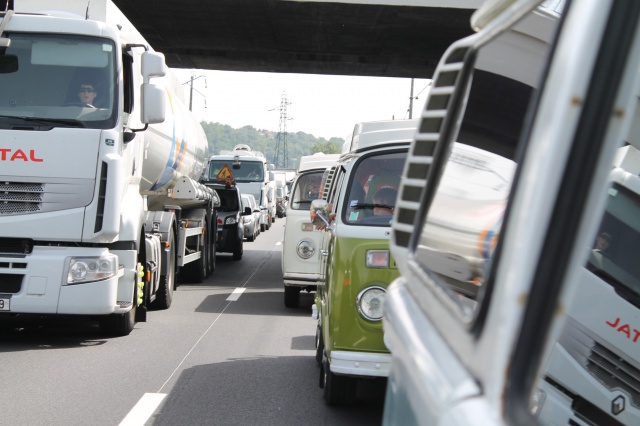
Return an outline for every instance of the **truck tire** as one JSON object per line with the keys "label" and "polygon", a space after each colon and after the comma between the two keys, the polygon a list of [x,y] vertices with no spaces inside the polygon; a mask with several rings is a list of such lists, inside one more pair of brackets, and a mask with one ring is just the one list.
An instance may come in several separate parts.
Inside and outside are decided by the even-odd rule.
{"label": "truck tire", "polygon": [[208,261],[208,275],[210,275],[215,271],[216,267],[216,240],[215,242],[216,235],[215,228],[214,231],[209,235],[213,235],[212,236],[209,242]]}
{"label": "truck tire", "polygon": [[299,306],[300,294],[301,288],[293,286],[286,286],[285,284],[284,291],[284,303],[286,307],[291,308],[296,308]]}
{"label": "truck tire", "polygon": [[203,238],[202,244],[198,249],[201,253],[200,258],[188,264],[183,267],[181,273],[186,280],[193,283],[202,283],[207,275],[207,269],[208,247],[206,243]]}
{"label": "truck tire", "polygon": [[328,405],[351,405],[356,402],[357,382],[357,378],[335,374],[330,371],[330,366],[328,362],[324,362],[320,374],[324,376],[320,379],[323,383],[323,397]]}
{"label": "truck tire", "polygon": [[241,260],[241,259],[243,255],[243,243],[241,238],[238,248],[233,252],[233,260]]}
{"label": "truck tire", "polygon": [[175,285],[176,256],[175,239],[173,231],[169,233],[169,264],[167,267],[167,274],[160,277],[160,284],[156,294],[156,298],[152,304],[153,309],[167,309],[171,306],[172,302],[173,293]]}
{"label": "truck tire", "polygon": [[134,328],[137,308],[136,299],[137,301],[137,290],[134,284],[133,306],[130,311],[124,314],[114,314],[105,316],[100,319],[99,324],[101,332],[109,336],[120,337],[129,335]]}
{"label": "truck tire", "polygon": [[316,335],[316,340],[315,344],[316,348],[316,353],[315,358],[318,365],[322,365],[323,356],[324,352],[324,343],[322,334],[321,327],[320,325],[317,326]]}

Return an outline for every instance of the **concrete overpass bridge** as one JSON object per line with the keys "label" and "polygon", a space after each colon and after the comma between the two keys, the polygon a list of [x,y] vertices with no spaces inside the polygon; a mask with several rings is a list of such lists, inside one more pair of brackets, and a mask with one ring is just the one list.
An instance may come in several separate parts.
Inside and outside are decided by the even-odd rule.
{"label": "concrete overpass bridge", "polygon": [[235,71],[274,72],[418,78],[431,78],[440,57],[452,42],[472,33],[469,23],[471,15],[485,0],[334,0],[330,2],[317,0],[158,0],[113,0],[156,50],[164,53],[169,67]]}

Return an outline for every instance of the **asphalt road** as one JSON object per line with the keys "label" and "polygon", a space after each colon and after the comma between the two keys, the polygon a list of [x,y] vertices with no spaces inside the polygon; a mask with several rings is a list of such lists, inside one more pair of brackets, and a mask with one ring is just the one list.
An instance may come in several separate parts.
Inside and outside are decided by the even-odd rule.
{"label": "asphalt road", "polygon": [[361,382],[357,404],[349,407],[330,407],[325,404],[318,384],[319,370],[314,358],[315,322],[311,317],[312,294],[302,293],[300,308],[288,309],[283,304],[281,261],[284,219],[278,219],[269,231],[262,232],[255,242],[246,242],[243,260],[234,261],[226,253],[217,256],[217,270],[202,284],[183,283],[177,288],[170,310],[149,312],[146,323],[138,323],[129,337],[105,338],[93,323],[86,321],[50,321],[24,324],[0,334],[0,425],[367,425],[381,424],[384,400],[384,380]]}

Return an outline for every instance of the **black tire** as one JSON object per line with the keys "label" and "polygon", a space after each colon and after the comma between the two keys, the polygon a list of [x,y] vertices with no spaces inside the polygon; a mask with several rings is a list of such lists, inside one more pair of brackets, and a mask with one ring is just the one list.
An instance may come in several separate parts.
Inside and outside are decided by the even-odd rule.
{"label": "black tire", "polygon": [[324,343],[322,334],[321,327],[320,325],[317,326],[316,335],[316,339],[315,343],[316,349],[316,353],[315,358],[318,365],[322,365],[323,356],[324,348]]}
{"label": "black tire", "polygon": [[265,231],[266,229],[266,225],[264,224],[260,224],[260,228],[261,232]]}
{"label": "black tire", "polygon": [[134,284],[133,305],[131,310],[124,314],[114,314],[102,317],[99,322],[99,325],[101,332],[109,336],[120,337],[129,335],[134,328],[136,322],[135,320],[137,309],[137,289]]}
{"label": "black tire", "polygon": [[296,308],[299,306],[300,296],[301,287],[289,286],[285,285],[284,290],[284,303],[286,307],[291,308]]}
{"label": "black tire", "polygon": [[156,298],[152,304],[153,309],[167,309],[172,305],[173,292],[175,288],[176,253],[175,242],[175,237],[172,230],[169,235],[169,263],[166,276],[160,276],[160,285],[156,294]]}
{"label": "black tire", "polygon": [[243,255],[243,243],[241,239],[239,245],[239,246],[233,253],[233,260],[241,260],[241,259]]}
{"label": "black tire", "polygon": [[202,283],[207,274],[207,266],[208,248],[205,243],[199,248],[201,252],[201,257],[198,259],[184,266],[181,271],[182,278],[182,282]]}
{"label": "black tire", "polygon": [[215,240],[217,237],[214,232],[209,242],[209,264],[208,262],[209,268],[209,275],[210,275],[215,271],[216,267],[216,242]]}
{"label": "black tire", "polygon": [[247,237],[247,241],[252,242],[254,241],[256,236],[255,235],[255,231],[253,234]]}
{"label": "black tire", "polygon": [[324,387],[323,397],[328,405],[351,405],[356,402],[357,383],[356,378],[347,376],[333,374],[327,361],[321,369],[321,374],[325,375],[323,378]]}

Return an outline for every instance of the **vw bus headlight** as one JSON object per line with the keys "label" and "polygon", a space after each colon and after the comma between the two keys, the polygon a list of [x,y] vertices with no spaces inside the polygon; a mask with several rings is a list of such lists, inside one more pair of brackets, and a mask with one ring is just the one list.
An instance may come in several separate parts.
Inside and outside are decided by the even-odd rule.
{"label": "vw bus headlight", "polygon": [[308,240],[303,240],[298,243],[296,250],[299,257],[303,259],[308,259],[312,257],[315,252],[315,246],[312,241]]}
{"label": "vw bus headlight", "polygon": [[68,271],[67,284],[77,284],[108,279],[117,275],[118,267],[117,256],[111,254],[107,254],[99,257],[71,257],[69,260],[69,267]]}
{"label": "vw bus headlight", "polygon": [[356,302],[359,313],[365,318],[371,321],[380,321],[383,316],[383,308],[386,291],[383,287],[373,286],[375,287],[369,287],[363,290],[358,294]]}

